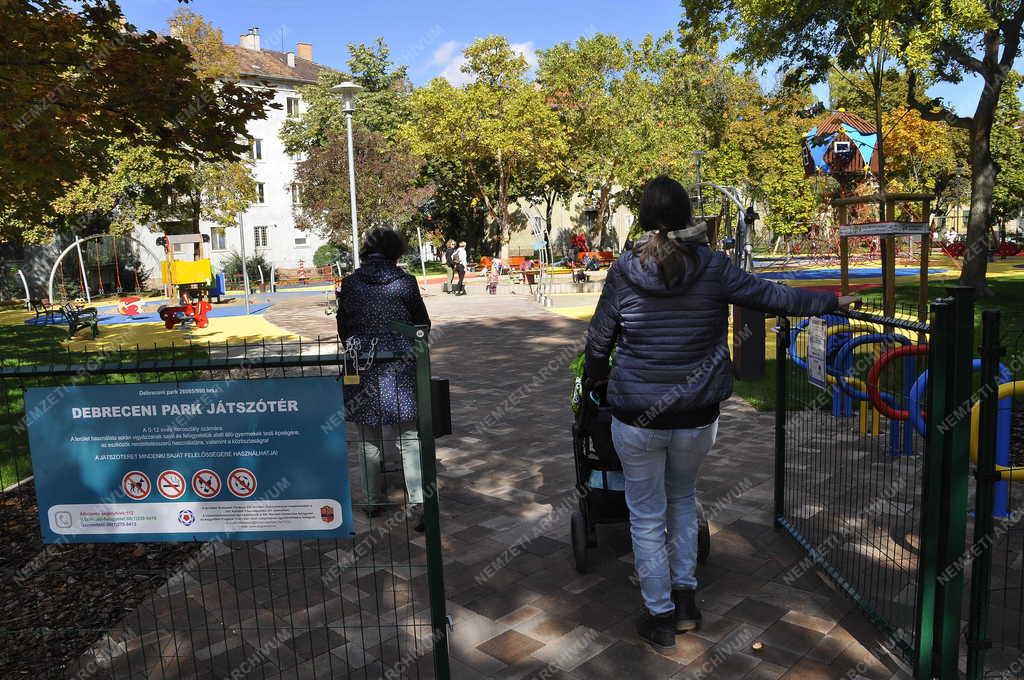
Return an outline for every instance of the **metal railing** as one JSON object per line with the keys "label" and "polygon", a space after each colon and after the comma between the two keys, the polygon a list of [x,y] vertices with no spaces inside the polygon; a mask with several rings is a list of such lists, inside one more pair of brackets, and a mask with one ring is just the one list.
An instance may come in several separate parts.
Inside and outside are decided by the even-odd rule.
{"label": "metal railing", "polygon": [[[334,341],[186,345],[164,349],[68,354],[57,362],[0,366],[0,578],[4,592],[4,616],[0,624],[0,678],[318,678],[448,678],[448,620],[445,603],[427,328],[403,327],[412,351],[346,353]],[[362,375],[356,399],[387,400],[398,372],[414,381],[417,411],[411,439],[383,428],[370,438],[365,427],[345,426],[346,413],[337,413],[338,437],[347,436],[355,534],[345,539],[204,540],[191,543],[100,544],[41,544],[26,425],[66,427],[43,413],[25,413],[24,393],[27,388],[49,388],[58,401],[69,385],[251,381],[333,375],[347,396],[358,389],[351,376]],[[422,534],[417,531],[419,507],[411,501],[402,470],[402,447],[418,444],[422,483]],[[368,489],[372,450],[382,450],[381,488]]]}
{"label": "metal railing", "polygon": [[928,364],[917,343],[931,332],[928,326],[903,315],[888,317],[866,312],[853,311],[827,316],[825,386],[811,384],[807,369],[808,321],[781,318],[777,327],[775,502],[776,525],[787,530],[807,552],[807,558],[782,577],[796,582],[812,565],[824,570],[891,638],[894,647],[910,657],[914,650],[917,606],[924,436],[905,415],[911,401],[921,395],[912,393],[917,377]]}

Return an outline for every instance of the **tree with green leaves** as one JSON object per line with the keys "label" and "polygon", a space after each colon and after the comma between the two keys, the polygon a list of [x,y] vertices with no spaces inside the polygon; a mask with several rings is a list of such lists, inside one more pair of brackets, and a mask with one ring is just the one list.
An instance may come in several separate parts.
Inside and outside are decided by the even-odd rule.
{"label": "tree with green leaves", "polygon": [[196,72],[192,55],[184,42],[149,32],[141,33],[126,22],[116,3],[96,0],[68,3],[57,0],[18,0],[0,3],[0,21],[7,37],[0,49],[0,128],[13,133],[0,136],[0,240],[46,241],[58,227],[53,203],[79,182],[100,180],[120,162],[110,151],[112,140],[150,146],[160,159],[169,159],[184,151],[210,161],[232,159],[245,150],[244,136],[248,120],[262,116],[267,94],[231,81],[218,81]]}
{"label": "tree with green leaves", "polygon": [[589,239],[596,244],[602,241],[610,215],[618,205],[635,205],[644,183],[653,176],[663,173],[680,175],[690,163],[689,152],[696,148],[696,114],[690,97],[681,95],[678,64],[685,57],[671,47],[671,38],[647,36],[637,43],[598,33],[578,39],[575,43],[560,43],[540,53],[538,80],[547,98],[557,107],[571,153],[564,164],[565,181],[572,192],[592,197],[595,217]]}
{"label": "tree with green leaves", "polygon": [[389,143],[394,141],[400,127],[409,117],[409,98],[412,88],[407,76],[407,66],[395,65],[390,58],[390,50],[382,38],[378,37],[373,45],[349,43],[350,58],[348,64],[351,75],[326,69],[319,74],[317,83],[300,87],[299,91],[305,103],[305,109],[302,116],[288,119],[282,128],[280,136],[288,153],[300,153],[327,144],[329,136],[345,133],[346,121],[339,96],[330,90],[334,86],[351,79],[366,89],[359,94],[353,118],[353,124],[382,135]]}
{"label": "tree with green leaves", "polygon": [[[1000,95],[1020,50],[1024,3],[1019,0],[964,0],[951,11],[948,3],[911,0],[888,0],[867,7],[857,0],[805,0],[796,4],[774,0],[681,0],[684,13],[680,26],[684,41],[693,43],[710,38],[736,37],[739,57],[758,66],[779,62],[789,81],[823,82],[835,67],[847,71],[862,68],[871,56],[869,46],[879,44],[900,64],[906,74],[907,106],[918,111],[925,120],[940,122],[968,131],[971,169],[971,208],[961,283],[985,291],[987,236],[992,217],[996,170],[990,141]],[[961,83],[968,75],[981,79],[983,86],[972,115],[964,116],[950,109],[941,99],[920,96],[920,86],[940,82]]]}
{"label": "tree with green leaves", "polygon": [[[422,160],[411,153],[406,144],[399,142],[389,144],[382,134],[358,126],[353,133],[355,160],[357,171],[357,206],[360,225],[365,230],[378,227],[405,228],[432,195],[434,187],[421,183]],[[296,227],[318,233],[334,244],[351,242],[351,220],[346,137],[333,134],[324,145],[311,148],[306,158],[296,168],[296,181],[301,190],[301,205],[295,208]]]}
{"label": "tree with green leaves", "polygon": [[[83,178],[69,187],[66,193],[54,201],[53,208],[58,215],[81,222],[84,215],[91,228],[106,229],[114,233],[129,233],[138,225],[172,221],[190,224],[192,231],[198,233],[201,220],[208,220],[223,226],[234,226],[238,214],[257,200],[256,184],[251,175],[251,162],[237,158],[217,159],[205,158],[188,148],[162,153],[152,140],[130,140],[122,138],[113,140],[106,152],[111,164],[110,170],[100,176]],[[222,33],[200,16],[182,8],[169,21],[171,35],[187,46],[194,58],[191,68],[205,80],[227,82],[237,78],[239,63],[234,53],[224,45]]]}
{"label": "tree with green leaves", "polygon": [[524,194],[527,181],[538,174],[538,167],[565,152],[565,143],[557,116],[542,93],[526,80],[527,62],[513,50],[504,37],[493,36],[476,41],[465,50],[466,63],[462,70],[474,80],[459,88],[440,78],[413,92],[410,103],[412,115],[409,123],[401,129],[416,154],[444,163],[446,167],[466,177],[476,201],[484,207],[502,254],[506,254],[513,226],[513,208],[516,200]]}
{"label": "tree with green leaves", "polygon": [[1020,216],[1024,206],[1024,131],[1021,126],[1024,116],[1019,94],[1024,86],[1024,76],[1016,72],[1012,72],[1001,94],[994,121],[992,133],[992,151],[997,170],[993,193],[993,216],[996,224],[1002,226],[1007,222]]}

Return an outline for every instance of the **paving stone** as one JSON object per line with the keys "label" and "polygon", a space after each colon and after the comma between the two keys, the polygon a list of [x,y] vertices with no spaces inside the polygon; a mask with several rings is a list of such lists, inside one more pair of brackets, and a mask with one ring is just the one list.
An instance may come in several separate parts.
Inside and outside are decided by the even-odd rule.
{"label": "paving stone", "polygon": [[[449,297],[429,290],[425,301],[435,320],[431,365],[436,375],[451,376],[454,435],[438,440],[438,456],[447,606],[455,625],[450,637],[453,678],[519,680],[595,680],[608,677],[776,680],[780,678],[842,678],[851,669],[864,669],[864,678],[889,678],[899,670],[875,656],[878,632],[813,569],[794,574],[805,553],[786,533],[772,528],[772,414],[760,413],[736,398],[723,403],[718,444],[703,467],[698,490],[706,511],[712,512],[712,558],[698,570],[698,601],[705,615],[701,629],[677,637],[676,651],[659,655],[637,639],[632,618],[643,606],[638,588],[630,580],[634,570],[627,524],[600,526],[587,575],[575,572],[568,533],[574,483],[567,399],[572,383],[567,367],[554,370],[535,388],[530,381],[553,357],[572,359],[571,347],[585,336],[586,324],[551,314],[523,295]],[[196,570],[137,608],[168,633],[139,643],[133,654],[145,653],[148,678],[162,678],[154,658],[189,660],[203,650],[214,672],[254,651],[279,631],[295,629],[270,652],[260,670],[269,677],[329,677],[323,669],[333,666],[334,675],[376,676],[430,635],[423,536],[402,527],[391,536],[376,540],[364,515],[357,510],[357,539],[333,543],[285,541],[218,546]],[[310,338],[335,335],[334,321],[307,300],[297,299],[270,307],[267,319]],[[237,635],[225,638],[219,624],[210,636],[200,629],[182,636],[181,621],[204,621],[209,609],[241,624]],[[512,406],[507,398],[521,384],[531,385],[529,397]],[[182,663],[175,678],[214,676]],[[422,677],[432,677],[427,656],[416,661]],[[366,546],[365,559],[354,560],[355,544]],[[809,475],[799,483],[824,483],[825,477]],[[749,645],[762,638],[766,647],[757,653]]]}
{"label": "paving stone", "polygon": [[477,649],[486,653],[509,665],[517,663],[528,657],[534,652],[544,647],[544,643],[529,637],[514,630],[509,630],[478,645]]}

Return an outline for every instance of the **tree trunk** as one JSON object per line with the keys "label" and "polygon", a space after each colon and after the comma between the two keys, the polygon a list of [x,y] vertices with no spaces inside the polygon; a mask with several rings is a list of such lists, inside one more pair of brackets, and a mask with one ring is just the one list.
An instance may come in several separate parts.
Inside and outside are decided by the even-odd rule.
{"label": "tree trunk", "polygon": [[589,236],[589,244],[592,250],[599,250],[603,241],[603,237],[605,232],[609,215],[611,184],[603,184],[599,191],[597,210],[591,234]]}
{"label": "tree trunk", "polygon": [[991,129],[1001,87],[989,85],[983,92],[970,131],[971,191],[970,210],[960,284],[973,287],[979,295],[986,293],[986,276],[989,251],[988,234],[992,213],[992,198],[996,172],[990,146]]}

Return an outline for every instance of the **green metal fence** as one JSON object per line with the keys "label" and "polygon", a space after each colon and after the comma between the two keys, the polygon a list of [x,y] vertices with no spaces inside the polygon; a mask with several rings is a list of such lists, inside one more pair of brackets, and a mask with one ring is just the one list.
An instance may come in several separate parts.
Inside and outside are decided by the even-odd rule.
{"label": "green metal fence", "polygon": [[[0,366],[0,581],[3,592],[0,631],[0,678],[180,678],[449,678],[448,623],[445,605],[434,437],[435,433],[427,328],[397,328],[410,339],[413,351],[346,354],[333,342],[257,344],[188,345],[169,349],[68,355],[44,364]],[[357,427],[347,429],[356,534],[347,539],[324,539],[131,544],[41,544],[25,427],[24,389],[49,386],[57,396],[64,386],[128,383],[184,383],[190,381],[248,381],[309,376],[336,376],[338,388],[348,390],[346,379],[372,363],[415,370],[418,412],[414,438],[419,444],[423,488],[422,533],[416,530],[420,515],[404,490],[400,451],[409,439],[383,432],[376,444],[386,447],[381,478],[389,484],[371,504],[364,482],[366,441]]]}

